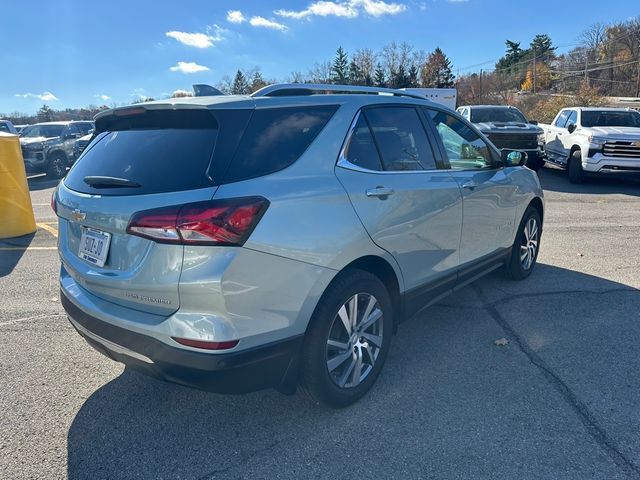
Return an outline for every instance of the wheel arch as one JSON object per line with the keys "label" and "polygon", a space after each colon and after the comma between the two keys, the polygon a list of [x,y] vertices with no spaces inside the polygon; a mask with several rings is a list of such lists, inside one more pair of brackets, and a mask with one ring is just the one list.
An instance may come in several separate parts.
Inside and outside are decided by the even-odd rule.
{"label": "wheel arch", "polygon": [[68,156],[64,151],[63,149],[59,148],[55,148],[49,151],[48,151],[46,156],[47,162],[55,155],[58,154],[62,155],[66,162],[67,160],[68,162]]}
{"label": "wheel arch", "polygon": [[544,206],[542,200],[538,197],[534,197],[529,204],[527,208],[531,207],[535,208],[540,216],[540,219],[542,223],[544,220]]}

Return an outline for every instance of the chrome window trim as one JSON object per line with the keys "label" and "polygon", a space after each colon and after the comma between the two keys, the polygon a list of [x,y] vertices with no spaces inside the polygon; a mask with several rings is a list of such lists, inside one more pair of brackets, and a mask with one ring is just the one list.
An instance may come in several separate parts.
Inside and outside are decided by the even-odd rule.
{"label": "chrome window trim", "polygon": [[346,149],[355,130],[356,125],[361,115],[362,109],[359,109],[350,125],[348,132],[340,151],[336,165],[338,167],[363,173],[369,173],[387,175],[410,174],[420,174],[440,172],[446,172],[450,170],[448,169],[411,170],[401,171],[372,170],[361,167],[350,162],[346,158]]}

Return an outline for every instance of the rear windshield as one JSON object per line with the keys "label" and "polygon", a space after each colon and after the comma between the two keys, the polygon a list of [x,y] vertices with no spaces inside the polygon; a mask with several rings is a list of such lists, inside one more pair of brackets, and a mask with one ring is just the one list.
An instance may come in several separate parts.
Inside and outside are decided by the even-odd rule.
{"label": "rear windshield", "polygon": [[516,109],[512,108],[472,108],[470,119],[472,123],[498,122],[502,122],[506,123],[511,122],[526,123],[526,119],[522,113]]}
{"label": "rear windshield", "polygon": [[[96,121],[96,137],[71,170],[64,182],[67,187],[79,192],[106,195],[136,195],[188,190],[262,176],[283,169],[295,162],[311,144],[336,110],[338,106],[307,106],[255,110],[185,111],[156,110],[122,116],[112,115]],[[97,184],[86,177],[108,177],[118,179],[118,184]],[[134,183],[140,186],[123,186],[121,180]]]}
{"label": "rear windshield", "polygon": [[587,127],[640,127],[640,113],[633,111],[582,111],[582,126]]}
{"label": "rear windshield", "polygon": [[[108,130],[97,132],[97,137],[71,170],[63,183],[71,189],[79,192],[106,195],[126,195],[149,194],[202,188],[213,183],[205,174],[216,142],[218,130],[216,121],[208,111],[198,112],[153,112],[129,118],[111,118],[103,122],[102,127]],[[85,182],[85,178],[94,176],[122,179],[138,184],[140,187],[104,186],[91,186]]]}

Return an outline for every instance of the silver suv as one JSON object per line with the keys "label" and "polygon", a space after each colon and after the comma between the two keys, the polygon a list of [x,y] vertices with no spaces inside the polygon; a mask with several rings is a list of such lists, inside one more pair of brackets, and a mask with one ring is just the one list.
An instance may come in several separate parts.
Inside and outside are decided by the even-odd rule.
{"label": "silver suv", "polygon": [[270,387],[291,394],[299,384],[327,406],[346,406],[370,390],[383,367],[397,323],[479,276],[502,266],[512,278],[525,279],[535,266],[542,231],[543,195],[536,174],[524,166],[520,152],[499,152],[472,125],[452,111],[403,91],[329,85],[272,85],[250,95],[184,98],[108,110],[97,116],[95,137],[54,194],[53,202],[59,218],[60,284],[62,302],[74,327],[98,351],[133,368],[165,380],[217,392],[244,392]]}

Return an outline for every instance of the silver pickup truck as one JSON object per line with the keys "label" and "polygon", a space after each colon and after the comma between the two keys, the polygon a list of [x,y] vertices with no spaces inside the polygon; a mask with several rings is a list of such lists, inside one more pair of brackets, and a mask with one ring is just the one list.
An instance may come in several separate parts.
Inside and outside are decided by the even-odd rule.
{"label": "silver pickup truck", "polygon": [[567,170],[571,183],[582,183],[585,174],[640,175],[640,113],[631,109],[590,107],[563,108],[556,116],[552,124],[540,124],[544,131],[545,148],[547,160]]}

